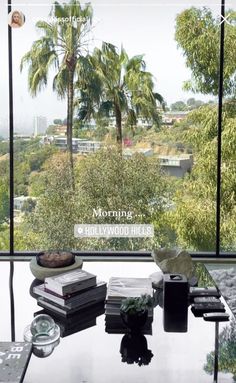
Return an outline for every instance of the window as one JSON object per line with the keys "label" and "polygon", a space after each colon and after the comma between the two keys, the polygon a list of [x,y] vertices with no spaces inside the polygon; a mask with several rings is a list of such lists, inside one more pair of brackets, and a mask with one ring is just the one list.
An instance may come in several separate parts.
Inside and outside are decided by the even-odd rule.
{"label": "window", "polygon": [[[207,0],[202,7],[195,2],[164,4],[156,0],[146,5],[140,1],[121,4],[117,1],[107,5],[95,0],[90,6],[78,3],[74,8],[69,0],[56,7],[49,1],[33,6],[12,4],[12,10],[1,15],[1,29],[6,51],[4,65],[7,69],[7,22],[10,26],[12,38],[14,132],[11,139],[14,149],[14,251],[38,251],[42,249],[109,250],[149,251],[154,247],[183,247],[191,251],[214,252],[216,247],[216,228],[220,221],[220,251],[236,251],[235,157],[235,61],[236,43],[235,10],[226,8],[227,21],[220,16],[220,5]],[[224,98],[222,128],[222,153],[221,205],[217,193],[217,155],[220,35],[223,21],[225,32],[225,55]],[[0,151],[0,170],[6,181],[9,158]],[[6,142],[0,142],[0,149],[9,144],[6,123],[2,124],[0,134]],[[8,119],[6,96],[3,101],[6,107],[1,109],[1,122]],[[3,237],[9,230],[9,223],[6,218],[0,225]],[[8,91],[8,80],[2,71],[1,77],[6,95]],[[6,204],[8,202],[7,185],[0,184]],[[1,245],[1,250],[9,250],[9,245]],[[222,219],[216,211],[219,205]]]}

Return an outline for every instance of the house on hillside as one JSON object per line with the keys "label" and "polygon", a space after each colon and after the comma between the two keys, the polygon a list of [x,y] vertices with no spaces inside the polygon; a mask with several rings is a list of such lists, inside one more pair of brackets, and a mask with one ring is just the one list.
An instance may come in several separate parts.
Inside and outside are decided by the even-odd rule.
{"label": "house on hillside", "polygon": [[[72,141],[72,147],[73,153],[87,154],[93,152],[94,152],[101,148],[102,144],[102,143],[98,141],[94,141],[83,139],[77,138],[73,138]],[[67,137],[57,136],[52,136],[51,141],[51,143],[55,145],[57,147],[63,150],[67,150]]]}
{"label": "house on hillside", "polygon": [[23,206],[25,202],[29,200],[33,200],[36,201],[37,199],[36,197],[26,196],[25,196],[21,195],[23,196],[14,197],[14,210],[21,211],[22,211]]}
{"label": "house on hillside", "polygon": [[163,113],[162,118],[162,125],[172,125],[176,122],[180,122],[186,118],[189,112],[190,111],[176,111],[174,112],[167,112]]}
{"label": "house on hillside", "polygon": [[65,125],[57,125],[53,127],[53,135],[66,136],[67,132],[67,126]]}
{"label": "house on hillside", "polygon": [[174,176],[178,178],[182,178],[188,172],[189,174],[191,170],[193,165],[193,157],[192,155],[180,156],[165,156],[161,155],[158,157],[160,161],[160,165],[161,167],[165,172],[171,176]]}

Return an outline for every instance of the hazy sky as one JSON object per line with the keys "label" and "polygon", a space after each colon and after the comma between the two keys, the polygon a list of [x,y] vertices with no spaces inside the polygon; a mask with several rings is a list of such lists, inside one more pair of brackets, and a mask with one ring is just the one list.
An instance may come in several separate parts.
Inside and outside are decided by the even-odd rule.
{"label": "hazy sky", "polygon": [[[165,3],[158,0],[145,2],[140,0],[125,2],[111,0],[106,3],[98,0],[92,2],[94,14],[93,45],[100,46],[102,41],[108,41],[119,47],[123,45],[129,55],[144,54],[144,58],[147,64],[147,69],[153,73],[156,81],[156,89],[169,104],[177,100],[186,100],[193,95],[182,91],[183,81],[190,78],[190,73],[185,66],[181,50],[177,49],[177,45],[174,39],[175,23],[176,15],[192,5],[197,6],[209,6],[215,14],[220,13],[220,5],[215,1],[173,1]],[[52,91],[52,75],[49,80],[47,88],[43,90],[34,99],[29,95],[27,81],[27,69],[20,73],[19,67],[21,58],[31,47],[33,41],[41,36],[35,29],[35,23],[37,19],[46,18],[50,12],[52,1],[16,1],[12,0],[12,10],[19,9],[25,14],[26,20],[25,25],[21,28],[12,30],[13,42],[13,64],[15,124],[15,131],[32,132],[33,116],[38,115],[46,116],[49,123],[55,118],[64,118],[66,114],[66,101],[60,101]],[[7,64],[8,60],[7,45],[7,6],[1,6],[0,21],[1,57],[1,65],[0,82],[1,86],[0,99],[0,132],[6,129],[8,113],[8,94],[7,89],[8,83]],[[193,96],[205,100],[211,99],[200,95]]]}

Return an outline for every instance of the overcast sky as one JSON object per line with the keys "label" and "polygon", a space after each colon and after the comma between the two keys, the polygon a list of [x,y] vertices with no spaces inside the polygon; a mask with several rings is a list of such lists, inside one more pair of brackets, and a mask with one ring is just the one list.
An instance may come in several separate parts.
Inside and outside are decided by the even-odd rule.
{"label": "overcast sky", "polygon": [[[181,99],[185,101],[193,95],[182,90],[183,81],[190,79],[190,73],[185,66],[181,50],[177,48],[174,38],[176,15],[192,5],[197,6],[209,6],[215,14],[220,14],[220,5],[215,1],[172,1],[168,3],[158,0],[145,2],[140,0],[125,2],[111,0],[107,3],[97,0],[92,2],[94,13],[93,41],[93,45],[100,46],[102,41],[109,41],[118,47],[122,44],[129,55],[144,54],[144,58],[147,64],[147,68],[155,76],[156,91],[162,94],[168,104]],[[43,0],[37,1],[13,1],[12,9],[21,10],[25,15],[26,21],[23,27],[12,30],[13,42],[13,52],[15,131],[28,132],[33,130],[33,116],[40,115],[46,116],[50,124],[54,118],[66,118],[66,101],[60,101],[52,91],[52,75],[49,80],[47,88],[40,93],[34,99],[29,95],[27,81],[27,69],[20,73],[19,67],[21,58],[31,47],[33,41],[41,36],[35,29],[35,23],[37,19],[47,18],[50,11],[52,2]],[[1,6],[0,20],[1,60],[0,82],[1,86],[0,101],[0,134],[7,129],[8,105],[8,94],[7,90],[8,82],[7,67],[8,63],[7,42],[7,7]],[[194,95],[195,98],[206,100],[211,98],[200,95]]]}

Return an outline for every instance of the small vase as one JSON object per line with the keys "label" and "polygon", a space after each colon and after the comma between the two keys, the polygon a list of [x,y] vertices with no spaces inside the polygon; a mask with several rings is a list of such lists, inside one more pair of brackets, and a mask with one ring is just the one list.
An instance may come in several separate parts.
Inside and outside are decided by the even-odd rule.
{"label": "small vase", "polygon": [[136,332],[141,330],[144,326],[147,320],[148,316],[148,310],[146,310],[133,314],[129,314],[122,311],[121,312],[121,317],[126,327],[132,331],[130,332]]}

